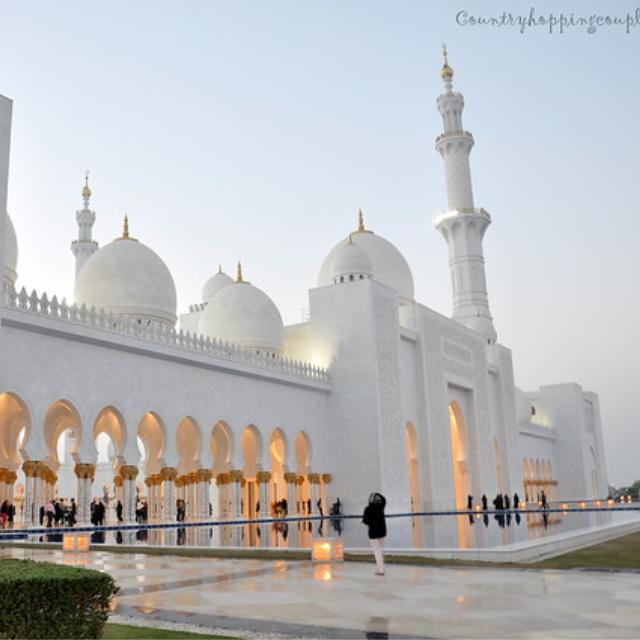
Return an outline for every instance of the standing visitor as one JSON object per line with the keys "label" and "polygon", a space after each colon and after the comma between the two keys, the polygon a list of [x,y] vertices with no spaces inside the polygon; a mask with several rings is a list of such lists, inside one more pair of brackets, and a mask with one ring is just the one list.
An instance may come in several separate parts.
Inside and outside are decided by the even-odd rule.
{"label": "standing visitor", "polygon": [[0,508],[0,513],[1,525],[4,530],[8,519],[9,505],[8,500],[4,500]]}
{"label": "standing visitor", "polygon": [[516,491],[513,496],[513,508],[517,510],[519,506],[519,497]]}
{"label": "standing visitor", "polygon": [[543,510],[548,508],[548,504],[546,495],[543,489],[540,494],[540,505]]}
{"label": "standing visitor", "polygon": [[481,498],[482,505],[482,509],[483,511],[487,511],[488,509],[488,500],[485,494],[483,494]]}
{"label": "standing visitor", "polygon": [[508,494],[504,494],[503,499],[504,509],[509,510],[510,508],[510,499]]}
{"label": "standing visitor", "polygon": [[473,497],[472,495],[468,495],[467,498],[467,510],[469,510],[469,511],[473,510]]}
{"label": "standing visitor", "polygon": [[321,518],[324,518],[324,515],[322,505],[322,501],[320,497],[317,502],[317,507],[320,514]]}
{"label": "standing visitor", "polygon": [[69,522],[70,526],[74,526],[76,524],[77,520],[76,515],[77,517],[77,507],[75,499],[72,496],[71,501],[70,515]]}
{"label": "standing visitor", "polygon": [[374,575],[384,575],[385,571],[384,566],[384,560],[382,548],[382,541],[386,536],[387,531],[384,510],[386,503],[385,497],[381,494],[376,492],[371,494],[369,498],[369,502],[363,513],[362,521],[368,528],[368,534],[375,558],[377,570]]}
{"label": "standing visitor", "polygon": [[117,502],[116,509],[116,513],[118,523],[123,521],[123,506],[121,500],[118,500]]}

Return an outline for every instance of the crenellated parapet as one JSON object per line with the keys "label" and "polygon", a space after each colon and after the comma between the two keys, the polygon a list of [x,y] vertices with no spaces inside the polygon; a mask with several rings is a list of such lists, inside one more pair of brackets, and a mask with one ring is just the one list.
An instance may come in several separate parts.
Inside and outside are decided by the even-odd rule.
{"label": "crenellated parapet", "polygon": [[65,300],[59,301],[56,295],[50,297],[45,293],[38,295],[35,289],[29,294],[24,287],[18,292],[11,286],[5,283],[2,300],[4,306],[29,315],[44,317],[65,324],[79,325],[113,334],[129,336],[154,343],[175,347],[189,351],[235,362],[252,365],[312,381],[329,382],[330,378],[326,369],[300,361],[286,358],[276,354],[263,352],[188,332],[179,331],[157,323],[146,323],[92,307],[69,305]]}

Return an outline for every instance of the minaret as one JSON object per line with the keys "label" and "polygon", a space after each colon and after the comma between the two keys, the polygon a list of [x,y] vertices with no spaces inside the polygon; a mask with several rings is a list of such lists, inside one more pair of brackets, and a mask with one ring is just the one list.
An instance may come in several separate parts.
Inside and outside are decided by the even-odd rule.
{"label": "minaret", "polygon": [[89,257],[98,249],[98,243],[92,239],[92,228],[95,221],[95,212],[89,209],[90,200],[92,193],[88,185],[89,172],[87,171],[85,178],[85,183],[81,193],[83,201],[83,209],[76,211],[76,218],[78,225],[78,239],[73,241],[71,245],[71,249],[76,259],[76,267],[75,271],[76,275]]}
{"label": "minaret", "polygon": [[444,159],[448,201],[448,210],[435,220],[435,226],[441,232],[448,244],[453,291],[453,319],[484,336],[491,345],[497,337],[489,307],[482,242],[486,230],[491,222],[490,215],[483,209],[474,207],[469,157],[474,141],[472,134],[463,129],[462,118],[464,100],[463,95],[452,90],[453,69],[449,66],[446,48],[443,44],[444,62],[441,73],[446,90],[437,99],[438,109],[443,118],[444,132],[436,138],[436,148]]}

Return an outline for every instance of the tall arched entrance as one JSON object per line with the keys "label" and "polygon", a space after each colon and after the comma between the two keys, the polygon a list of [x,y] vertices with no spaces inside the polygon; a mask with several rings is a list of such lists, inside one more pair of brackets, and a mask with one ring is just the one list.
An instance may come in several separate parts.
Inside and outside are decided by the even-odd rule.
{"label": "tall arched entrance", "polygon": [[243,469],[244,478],[243,501],[243,515],[247,518],[256,518],[260,511],[265,506],[260,504],[260,488],[257,481],[257,475],[262,469],[262,463],[263,447],[262,438],[257,428],[253,425],[250,425],[244,429],[242,435],[241,446],[244,464]]}
{"label": "tall arched entrance", "polygon": [[[472,494],[469,460],[469,453],[468,430],[464,415],[460,406],[457,401],[452,401],[449,406],[450,431],[452,458],[452,466],[455,496],[455,508],[459,510],[467,508],[467,496]],[[458,541],[460,548],[468,548],[471,544],[471,532],[466,517],[457,516]]]}
{"label": "tall arched entrance", "polygon": [[409,478],[410,502],[410,512],[422,511],[422,495],[420,477],[420,469],[419,454],[418,437],[415,428],[411,422],[407,422],[405,430],[407,457],[407,465]]}
{"label": "tall arched entrance", "polygon": [[269,453],[271,469],[270,492],[269,490],[270,503],[275,504],[283,499],[287,499],[287,484],[283,475],[287,472],[288,447],[286,437],[282,429],[278,428],[272,432],[269,444]]}

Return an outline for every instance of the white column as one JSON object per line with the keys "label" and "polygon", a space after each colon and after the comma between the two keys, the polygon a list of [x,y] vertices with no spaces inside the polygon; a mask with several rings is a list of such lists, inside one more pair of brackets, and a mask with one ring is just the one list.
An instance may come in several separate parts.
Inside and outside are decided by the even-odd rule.
{"label": "white column", "polygon": [[196,517],[202,520],[209,519],[210,489],[210,484],[212,476],[211,470],[206,468],[201,468],[196,471],[197,481],[197,500],[198,508],[196,513]]}
{"label": "white column", "polygon": [[288,516],[293,516],[297,514],[297,496],[296,475],[292,473],[290,474],[285,474],[285,479],[287,483],[287,504]]}
{"label": "white column", "polygon": [[319,496],[319,478],[318,474],[309,474],[308,477],[310,484],[311,515],[319,515],[320,513],[317,504]]}
{"label": "white column", "polygon": [[163,467],[160,473],[162,481],[163,495],[163,520],[170,522],[176,522],[176,493],[175,480],[177,476],[177,469],[174,467]]}
{"label": "white column", "polygon": [[122,489],[123,497],[123,523],[128,524],[135,523],[136,502],[137,498],[136,493],[136,480],[138,473],[138,467],[134,465],[122,465],[120,468],[120,474],[123,480],[123,485]]}
{"label": "white column", "polygon": [[23,506],[23,521],[26,526],[34,526],[38,521],[37,514],[34,514],[34,508],[35,478],[37,466],[35,461],[28,460],[23,465],[23,470],[25,474],[25,492]]}
{"label": "white column", "polygon": [[269,518],[271,515],[270,511],[269,490],[269,484],[268,479],[260,483],[260,511],[259,518]]}
{"label": "white column", "polygon": [[227,516],[234,519],[239,519],[243,517],[242,500],[242,488],[243,472],[240,470],[232,470],[225,474],[221,474],[228,478],[230,485],[225,485],[230,488],[228,494],[231,504],[231,509]]}

